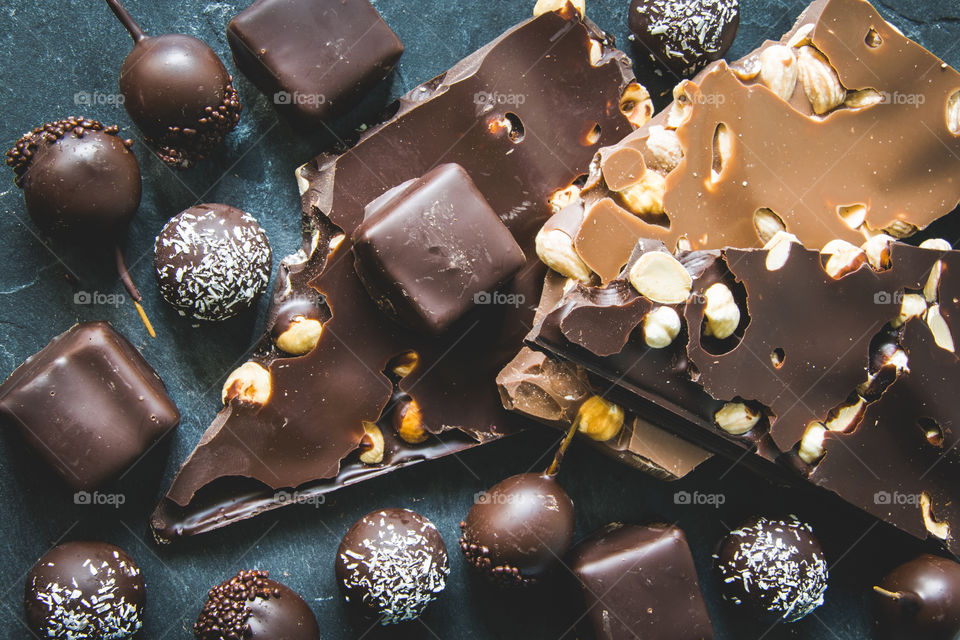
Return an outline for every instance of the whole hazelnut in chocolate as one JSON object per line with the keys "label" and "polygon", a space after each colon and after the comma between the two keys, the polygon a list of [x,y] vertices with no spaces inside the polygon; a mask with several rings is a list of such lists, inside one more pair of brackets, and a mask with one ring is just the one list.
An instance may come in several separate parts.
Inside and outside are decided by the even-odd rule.
{"label": "whole hazelnut in chocolate", "polygon": [[132,36],[135,46],[124,62],[120,76],[120,88],[128,114],[144,134],[147,142],[165,163],[175,168],[188,168],[207,156],[238,123],[241,106],[230,76],[220,58],[203,42],[193,37],[180,34],[168,34],[152,37],[146,35],[118,0],[107,0],[108,5]]}
{"label": "whole hazelnut in chocolate", "polygon": [[720,59],[732,45],[739,27],[739,0],[632,0],[628,20],[635,51],[638,56],[647,57],[678,76],[690,76],[708,63]]}
{"label": "whole hazelnut in chocolate", "polygon": [[931,555],[923,555],[894,569],[874,590],[874,601],[877,635],[883,640],[954,640],[960,636],[960,564],[948,559]]}

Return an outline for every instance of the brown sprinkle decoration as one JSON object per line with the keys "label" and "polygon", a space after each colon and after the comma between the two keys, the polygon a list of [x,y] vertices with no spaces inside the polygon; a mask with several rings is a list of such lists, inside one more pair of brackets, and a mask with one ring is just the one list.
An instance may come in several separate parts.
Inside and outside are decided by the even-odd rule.
{"label": "brown sprinkle decoration", "polygon": [[239,640],[246,637],[249,631],[248,620],[251,612],[246,603],[258,599],[267,599],[271,597],[279,597],[279,590],[271,585],[276,584],[269,580],[269,572],[254,570],[240,572],[237,576],[211,589],[208,593],[208,598],[194,627],[195,636],[199,640],[220,640],[227,638]]}

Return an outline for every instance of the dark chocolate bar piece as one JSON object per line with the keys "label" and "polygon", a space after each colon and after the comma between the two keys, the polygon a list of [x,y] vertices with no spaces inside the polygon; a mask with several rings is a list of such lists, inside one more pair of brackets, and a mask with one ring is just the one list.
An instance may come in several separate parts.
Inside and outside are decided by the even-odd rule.
{"label": "dark chocolate bar piece", "polygon": [[27,359],[0,387],[0,414],[5,422],[18,429],[34,449],[76,490],[93,490],[122,473],[155,442],[179,423],[180,414],[159,377],[132,344],[105,322],[91,322],[77,325],[52,340],[44,349]]}
{"label": "dark chocolate bar piece", "polygon": [[366,207],[363,222],[354,232],[352,237],[356,271],[368,292],[383,312],[413,329],[436,333],[443,332],[477,304],[494,304],[499,295],[498,289],[524,266],[526,260],[522,249],[460,165],[444,163],[425,175],[389,190]]}
{"label": "dark chocolate bar piece", "polygon": [[230,21],[227,30],[227,39],[238,67],[281,111],[306,123],[314,124],[342,115],[362,99],[365,94],[390,73],[403,53],[403,44],[368,0],[257,0],[252,5]]}
{"label": "dark chocolate bar piece", "polygon": [[635,638],[654,640],[712,640],[714,632],[698,582],[697,573],[685,535],[681,529],[667,525],[652,525],[648,526],[611,524],[577,545],[571,553],[569,565],[581,585],[594,637],[598,640],[631,640]]}
{"label": "dark chocolate bar piece", "polygon": [[[549,196],[583,176],[597,149],[625,136],[632,124],[618,106],[626,90],[637,92],[627,56],[612,48],[606,36],[568,8],[526,21],[402,99],[393,118],[369,131],[353,149],[340,156],[321,156],[297,172],[304,191],[304,244],[301,252],[286,259],[280,268],[270,317],[282,320],[290,302],[308,300],[319,306],[316,312],[297,311],[304,318],[323,321],[323,329],[311,351],[290,358],[265,340],[252,361],[237,372],[227,390],[228,403],[184,465],[152,517],[152,527],[161,542],[205,531],[409,465],[459,451],[517,432],[526,422],[502,409],[494,380],[499,369],[519,351],[542,287],[544,270],[534,259],[534,237],[549,215]],[[529,265],[500,290],[512,304],[482,305],[463,316],[463,330],[435,336],[408,330],[384,315],[371,300],[353,268],[351,236],[364,220],[364,207],[397,185],[421,177],[443,162],[462,165],[524,252]],[[496,95],[524,96],[503,105]]]}

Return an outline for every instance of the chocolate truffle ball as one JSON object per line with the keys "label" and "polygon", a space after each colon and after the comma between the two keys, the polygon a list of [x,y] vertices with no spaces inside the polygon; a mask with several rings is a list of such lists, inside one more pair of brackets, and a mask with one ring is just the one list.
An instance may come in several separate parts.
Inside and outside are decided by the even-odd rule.
{"label": "chocolate truffle ball", "polygon": [[267,571],[240,571],[238,575],[210,590],[208,598],[194,627],[195,638],[201,640],[319,640],[319,630],[314,614],[304,600],[294,591],[282,584],[270,579]]}
{"label": "chocolate truffle ball", "polygon": [[954,640],[960,636],[960,564],[948,559],[931,555],[923,555],[894,569],[874,590],[877,636],[883,640]]}
{"label": "chocolate truffle ball", "polygon": [[78,640],[122,640],[132,637],[142,627],[142,615],[145,602],[145,585],[138,566],[122,549],[103,542],[71,542],[57,546],[40,559],[27,576],[25,588],[25,610],[28,627],[36,637]]}
{"label": "chocolate truffle ball", "polygon": [[639,56],[646,56],[662,67],[679,76],[690,76],[708,63],[720,59],[727,52],[734,40],[739,26],[739,0],[631,0],[629,22],[635,53]]}
{"label": "chocolate truffle ball", "polygon": [[574,510],[572,501],[553,476],[533,473],[509,477],[480,496],[461,525],[462,533],[460,540],[461,549],[470,565],[502,586],[525,586],[533,584],[555,564],[570,548],[574,530]]}
{"label": "chocolate truffle ball", "polygon": [[220,58],[203,42],[193,37],[180,34],[168,34],[152,37],[146,35],[117,0],[108,0],[108,4],[130,33],[136,45],[123,63],[120,75],[120,88],[128,114],[143,132],[149,145],[166,164],[178,168],[187,168],[206,157],[238,123],[241,106],[230,76]]}
{"label": "chocolate truffle ball", "polygon": [[164,298],[183,315],[197,320],[218,321],[232,317],[250,308],[267,287],[271,271],[272,255],[267,236],[253,217],[238,209],[222,204],[204,204],[187,209],[169,221],[156,239],[154,265],[160,291]]}
{"label": "chocolate truffle ball", "polygon": [[336,577],[347,602],[356,607],[365,616],[378,618],[382,626],[416,620],[445,587],[449,569],[446,547],[440,534],[434,525],[421,515],[406,509],[391,508],[372,512],[355,523],[343,538],[338,550],[335,565]]}
{"label": "chocolate truffle ball", "polygon": [[779,520],[760,517],[751,520],[729,534],[722,542],[718,553],[715,557],[722,584],[724,598],[737,605],[743,606],[752,614],[759,614],[764,620],[793,622],[801,619],[823,604],[824,594],[827,588],[828,570],[822,549],[810,526],[795,519]]}
{"label": "chocolate truffle ball", "polygon": [[44,232],[56,236],[79,235],[86,239],[113,243],[124,233],[139,207],[141,196],[141,172],[136,158],[130,150],[131,141],[119,138],[117,126],[105,127],[100,121],[71,117],[43,125],[24,135],[6,154],[6,162],[16,173],[16,184],[23,189],[28,212],[36,225]]}

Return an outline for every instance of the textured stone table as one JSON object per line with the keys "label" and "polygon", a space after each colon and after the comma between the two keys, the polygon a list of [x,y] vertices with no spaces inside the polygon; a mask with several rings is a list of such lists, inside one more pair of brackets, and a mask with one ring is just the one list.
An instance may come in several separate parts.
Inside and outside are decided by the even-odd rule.
{"label": "textured stone table", "polygon": [[[340,492],[320,508],[294,507],[165,549],[151,544],[145,522],[156,501],[217,411],[221,381],[257,339],[267,301],[255,313],[219,326],[192,328],[160,300],[149,269],[153,238],[169,216],[199,201],[225,202],[254,213],[269,233],[277,259],[299,248],[300,218],[293,169],[334,142],[332,131],[294,132],[244,77],[235,78],[245,109],[239,128],[216,158],[189,172],[174,174],[136,143],[145,178],[144,202],[130,234],[127,255],[159,336],[148,340],[129,302],[118,306],[75,304],[76,291],[110,295],[123,292],[108,256],[87,260],[81,247],[46,243],[35,235],[11,171],[0,176],[0,377],[78,320],[108,319],[135,342],[164,378],[185,417],[173,437],[109,490],[125,496],[122,507],[74,505],[71,494],[50,478],[18,438],[3,433],[0,443],[0,639],[28,638],[22,623],[22,584],[26,571],[56,540],[101,538],[125,547],[142,565],[149,586],[144,639],[192,638],[191,627],[208,588],[244,568],[262,568],[302,593],[315,609],[325,640],[361,637],[368,629],[353,627],[342,607],[331,570],[338,539],[355,519],[376,507],[410,506],[437,522],[453,554],[451,582],[441,601],[408,633],[412,638],[549,640],[569,636],[579,614],[564,580],[535,593],[500,595],[470,576],[455,550],[459,524],[477,492],[514,473],[544,466],[558,435],[542,428],[464,455],[424,465]],[[921,551],[923,547],[820,493],[775,487],[724,461],[712,461],[687,480],[671,485],[616,465],[583,446],[574,446],[560,477],[578,506],[578,538],[611,521],[677,521],[688,533],[719,639],[796,638],[850,640],[869,637],[868,590],[887,569]],[[120,125],[124,135],[136,136],[123,109],[111,98],[130,40],[103,3],[92,0],[5,0],[0,9],[0,140],[6,146],[35,125],[77,113]],[[811,521],[823,541],[833,568],[826,605],[802,623],[771,631],[734,615],[721,601],[710,566],[713,543],[744,517],[786,511]],[[336,131],[343,136],[399,95],[443,70],[528,15],[533,0],[377,0],[377,6],[408,47],[395,75]],[[149,32],[179,31],[201,37],[228,60],[224,26],[247,2],[129,0],[129,8]],[[886,0],[878,8],[906,32],[954,66],[960,66],[960,9],[955,0]],[[733,54],[738,56],[787,30],[804,5],[802,0],[743,0],[743,21]],[[626,44],[627,0],[587,0],[590,17]],[[680,491],[720,494],[724,502],[719,508],[676,504]],[[937,232],[957,242],[957,225],[947,223]],[[69,284],[68,272],[79,280],[79,289]]]}

